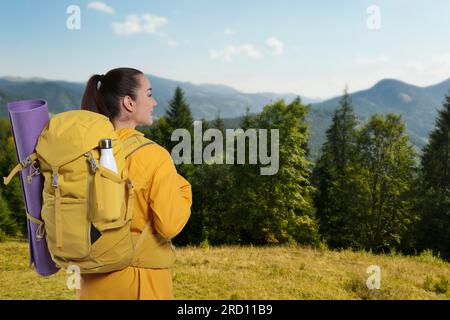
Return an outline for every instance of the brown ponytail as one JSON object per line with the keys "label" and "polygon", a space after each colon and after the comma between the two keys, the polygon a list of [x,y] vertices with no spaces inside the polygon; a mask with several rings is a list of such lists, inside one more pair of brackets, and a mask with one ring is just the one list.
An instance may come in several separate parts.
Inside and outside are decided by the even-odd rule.
{"label": "brown ponytail", "polygon": [[130,96],[134,101],[136,98],[136,93],[139,86],[138,76],[143,74],[141,71],[130,68],[117,68],[110,71],[104,75],[93,75],[88,81],[82,98],[81,109],[96,112],[107,116],[111,121],[120,115],[121,112],[120,99],[126,96]]}

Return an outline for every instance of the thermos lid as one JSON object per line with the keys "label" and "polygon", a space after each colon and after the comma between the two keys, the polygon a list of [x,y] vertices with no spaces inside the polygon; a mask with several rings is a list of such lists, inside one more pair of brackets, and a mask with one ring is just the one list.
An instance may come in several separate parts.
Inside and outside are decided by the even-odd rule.
{"label": "thermos lid", "polygon": [[101,149],[111,149],[112,147],[112,140],[110,139],[101,139],[100,145]]}

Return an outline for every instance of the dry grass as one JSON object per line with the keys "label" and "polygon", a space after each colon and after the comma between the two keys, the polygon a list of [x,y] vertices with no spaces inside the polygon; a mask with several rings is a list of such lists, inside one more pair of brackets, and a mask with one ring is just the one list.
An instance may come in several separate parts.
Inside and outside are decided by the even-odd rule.
{"label": "dry grass", "polygon": [[[172,272],[174,281],[174,293],[176,299],[450,299],[448,284],[450,277],[450,264],[428,254],[417,257],[408,257],[397,255],[374,255],[366,252],[334,251],[294,247],[247,247],[212,247],[202,248],[194,247],[178,248],[178,261]],[[67,274],[62,272],[47,278],[38,276],[28,265],[28,243],[6,242],[0,244],[0,299],[74,299],[74,292],[66,288]],[[378,265],[381,269],[381,290],[369,290],[366,285],[366,281],[369,276],[365,271],[369,265]]]}

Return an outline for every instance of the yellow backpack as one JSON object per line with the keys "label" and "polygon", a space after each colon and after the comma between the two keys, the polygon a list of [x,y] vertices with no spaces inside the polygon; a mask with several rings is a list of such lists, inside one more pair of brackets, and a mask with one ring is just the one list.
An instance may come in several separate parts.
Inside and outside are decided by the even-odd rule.
{"label": "yellow backpack", "polygon": [[[44,178],[41,215],[43,221],[37,222],[45,226],[45,237],[52,258],[59,267],[66,268],[76,266],[83,273],[104,273],[119,270],[132,265],[135,248],[130,226],[132,216],[134,195],[133,183],[129,178],[125,159],[141,147],[154,142],[142,136],[137,137],[133,136],[124,141],[120,140],[111,122],[106,116],[86,110],[72,110],[55,115],[47,124],[40,135],[36,147],[36,152],[29,156],[30,161],[38,161],[40,172]],[[118,174],[100,165],[100,139],[111,138]]]}

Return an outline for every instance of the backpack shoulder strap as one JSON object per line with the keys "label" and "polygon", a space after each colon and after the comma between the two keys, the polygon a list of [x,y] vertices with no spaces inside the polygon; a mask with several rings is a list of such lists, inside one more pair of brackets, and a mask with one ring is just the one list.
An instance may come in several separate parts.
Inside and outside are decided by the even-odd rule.
{"label": "backpack shoulder strap", "polygon": [[156,143],[142,135],[136,134],[126,138],[123,142],[126,156],[125,157],[126,160],[132,154],[144,146],[147,145]]}

